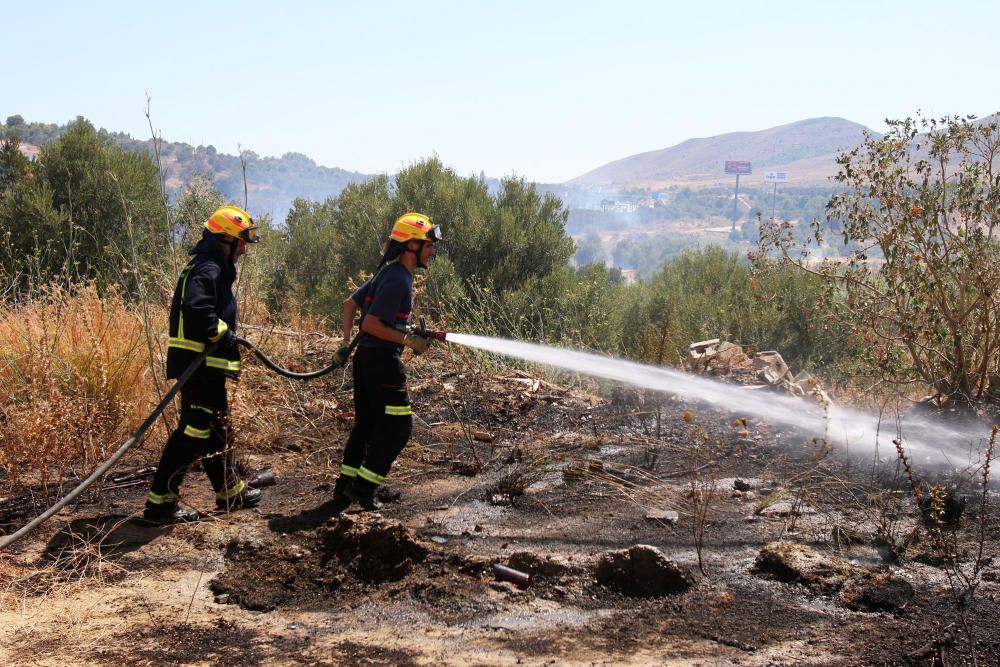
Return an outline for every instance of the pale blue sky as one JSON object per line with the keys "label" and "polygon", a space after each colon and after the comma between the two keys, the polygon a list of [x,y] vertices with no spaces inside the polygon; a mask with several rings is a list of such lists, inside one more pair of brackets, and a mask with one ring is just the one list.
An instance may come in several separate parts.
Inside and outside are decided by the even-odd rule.
{"label": "pale blue sky", "polygon": [[143,112],[148,91],[154,125],[166,140],[213,145],[221,152],[236,154],[238,145],[266,156],[300,151],[322,164],[370,173],[388,172],[434,153],[462,174],[521,175],[538,182],[562,182],[620,157],[673,145],[692,137],[761,129],[816,116],[840,116],[882,131],[882,120],[916,113],[988,115],[1000,109],[1000,2],[977,2],[755,2],[524,1],[488,2],[244,2],[12,2],[0,0],[3,22],[0,44],[0,120],[18,112],[28,120],[63,123],[81,114],[98,126],[146,139],[150,134]]}

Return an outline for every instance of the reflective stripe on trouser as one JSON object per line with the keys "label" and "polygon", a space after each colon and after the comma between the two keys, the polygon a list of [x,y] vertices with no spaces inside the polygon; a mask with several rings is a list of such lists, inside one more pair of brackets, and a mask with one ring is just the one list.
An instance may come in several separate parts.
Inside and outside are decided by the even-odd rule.
{"label": "reflective stripe on trouser", "polygon": [[243,480],[239,480],[236,484],[229,488],[216,493],[215,495],[218,500],[229,500],[237,496],[246,489],[246,484]]}
{"label": "reflective stripe on trouser", "polygon": [[380,484],[388,474],[393,463],[408,441],[412,430],[412,411],[407,391],[405,373],[399,356],[391,351],[359,347],[355,352],[353,369],[355,422],[345,447],[342,471],[354,469],[357,476],[371,483]]}
{"label": "reflective stripe on trouser", "polygon": [[149,504],[158,505],[176,503],[179,501],[179,496],[173,493],[159,494],[150,490],[147,495],[147,501]]}
{"label": "reflective stripe on trouser", "polygon": [[[157,499],[173,496],[173,500],[164,502],[176,502],[182,480],[189,465],[199,459],[216,493],[227,493],[240,483],[232,450],[227,444],[231,440],[226,411],[191,402],[182,392],[182,403],[180,421],[165,445],[156,473],[153,478],[147,502],[157,506]],[[221,387],[222,396],[206,396],[222,406],[226,405],[224,377],[215,388]],[[200,387],[191,393],[196,397],[204,394],[205,389]]]}
{"label": "reflective stripe on trouser", "polygon": [[358,471],[358,477],[363,479],[376,485],[381,485],[384,481],[385,477],[377,474],[363,466]]}
{"label": "reflective stripe on trouser", "polygon": [[191,425],[186,425],[184,429],[184,435],[194,438],[201,439],[206,439],[210,437],[210,429],[198,429]]}

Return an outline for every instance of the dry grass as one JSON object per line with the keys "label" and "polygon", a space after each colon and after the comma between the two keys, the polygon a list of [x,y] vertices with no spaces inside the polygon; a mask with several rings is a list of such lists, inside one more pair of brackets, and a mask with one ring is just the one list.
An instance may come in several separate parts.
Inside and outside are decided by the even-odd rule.
{"label": "dry grass", "polygon": [[93,287],[83,287],[74,293],[58,288],[50,289],[44,297],[28,303],[0,306],[0,393],[7,398],[0,407],[0,470],[12,483],[27,475],[44,485],[74,471],[88,471],[121,444],[146,415],[156,398],[145,331],[140,317],[116,293],[100,297]]}
{"label": "dry grass", "polygon": [[[126,440],[161,398],[168,312],[165,303],[151,307],[152,332],[144,327],[141,304],[131,304],[116,293],[99,295],[91,285],[71,290],[51,287],[44,296],[26,303],[0,305],[0,395],[7,397],[0,405],[0,474],[12,484],[24,483],[39,484],[42,489],[73,474],[87,474]],[[279,330],[270,323],[268,312],[253,290],[245,289],[240,296],[241,320],[253,322],[239,331],[277,361],[298,371],[327,365],[340,339],[321,332],[318,321],[301,318]],[[233,420],[242,445],[275,442],[279,437],[285,414],[291,413],[290,383],[256,367],[251,354],[243,353],[249,369],[245,382],[230,387],[234,398]],[[168,410],[168,418],[157,423],[146,436],[149,449],[158,451],[173,424],[173,412]]]}

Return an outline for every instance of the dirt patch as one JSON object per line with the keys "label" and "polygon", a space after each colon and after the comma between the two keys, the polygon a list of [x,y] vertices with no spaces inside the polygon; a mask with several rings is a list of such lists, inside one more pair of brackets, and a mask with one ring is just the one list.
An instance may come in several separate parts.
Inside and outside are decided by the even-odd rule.
{"label": "dirt patch", "polygon": [[881,611],[894,611],[906,605],[912,598],[914,594],[913,586],[909,582],[886,571],[866,572],[849,580],[842,591],[839,598],[840,602],[849,608],[864,611],[874,612]]}
{"label": "dirt patch", "polygon": [[[354,591],[362,587],[398,582],[419,571],[422,579],[427,579],[432,569],[437,577],[459,573],[469,576],[483,565],[438,553],[431,543],[420,538],[396,521],[388,520],[376,514],[355,514],[332,518],[319,528],[290,535],[231,542],[226,551],[227,569],[211,582],[211,588],[219,601],[235,603],[249,610],[268,611],[281,607],[322,608],[335,604],[333,595],[346,586]],[[410,582],[417,595],[432,595],[435,587],[423,582]]]}
{"label": "dirt patch", "polygon": [[770,575],[778,581],[800,583],[808,587],[827,592],[839,590],[848,577],[855,573],[856,569],[846,562],[837,557],[821,553],[803,544],[784,541],[770,542],[761,550],[754,565],[752,572],[756,574]]}
{"label": "dirt patch", "polygon": [[647,545],[636,545],[629,549],[609,553],[602,557],[597,568],[596,577],[598,582],[628,595],[640,597],[653,597],[681,593],[689,589],[693,582],[690,575],[667,558],[657,548]]}
{"label": "dirt patch", "polygon": [[333,525],[320,532],[327,561],[335,559],[343,569],[353,573],[362,581],[372,584],[398,581],[409,575],[414,568],[423,564],[432,550],[429,544],[418,538],[410,531],[397,522],[387,520],[374,513],[340,517]]}

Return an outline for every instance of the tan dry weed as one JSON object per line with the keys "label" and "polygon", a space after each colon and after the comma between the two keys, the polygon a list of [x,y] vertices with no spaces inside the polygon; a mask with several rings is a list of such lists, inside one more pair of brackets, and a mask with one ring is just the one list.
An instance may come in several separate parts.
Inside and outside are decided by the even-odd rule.
{"label": "tan dry weed", "polygon": [[53,287],[41,298],[24,304],[0,306],[0,454],[0,468],[12,483],[27,475],[43,484],[75,470],[87,471],[123,443],[148,412],[156,400],[146,336],[141,318],[115,293],[100,296],[91,285],[73,291]]}

